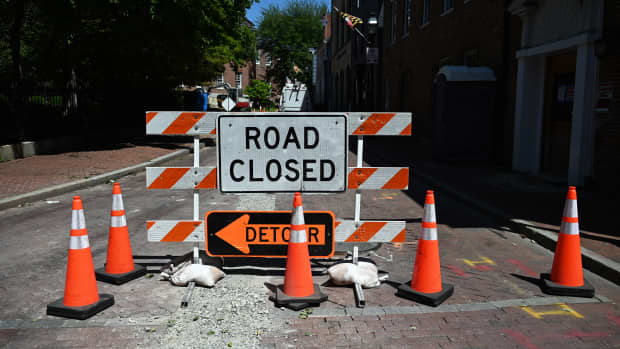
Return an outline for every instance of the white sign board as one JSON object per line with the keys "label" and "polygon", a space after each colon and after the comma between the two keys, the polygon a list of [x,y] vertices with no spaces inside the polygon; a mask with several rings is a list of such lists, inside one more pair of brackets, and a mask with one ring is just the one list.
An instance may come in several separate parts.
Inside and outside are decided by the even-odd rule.
{"label": "white sign board", "polygon": [[234,108],[236,104],[231,98],[227,97],[222,103],[223,108],[228,112]]}
{"label": "white sign board", "polygon": [[347,170],[347,122],[345,114],[313,115],[309,113],[257,113],[253,114],[219,115],[217,120],[218,174],[218,186],[222,192],[342,192],[346,190]]}

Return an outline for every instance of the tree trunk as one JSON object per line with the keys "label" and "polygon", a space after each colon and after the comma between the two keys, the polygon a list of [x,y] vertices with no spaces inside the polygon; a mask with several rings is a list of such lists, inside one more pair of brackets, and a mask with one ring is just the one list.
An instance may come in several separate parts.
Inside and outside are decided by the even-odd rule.
{"label": "tree trunk", "polygon": [[10,99],[10,113],[13,119],[17,134],[18,141],[23,141],[25,137],[25,128],[23,102],[23,75],[21,61],[21,36],[24,19],[25,5],[25,0],[13,0],[14,20],[10,32],[10,43],[12,63],[12,79]]}

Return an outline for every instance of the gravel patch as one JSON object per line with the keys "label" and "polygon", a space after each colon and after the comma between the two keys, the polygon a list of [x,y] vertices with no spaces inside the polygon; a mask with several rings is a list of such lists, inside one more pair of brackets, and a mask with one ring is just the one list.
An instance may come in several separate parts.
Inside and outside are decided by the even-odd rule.
{"label": "gravel patch", "polygon": [[[268,333],[282,328],[281,320],[274,314],[281,311],[274,307],[272,301],[268,300],[269,293],[264,284],[269,278],[243,275],[227,275],[212,288],[196,287],[193,292],[190,304],[185,308],[179,308],[168,320],[164,331],[146,327],[145,331],[156,336],[150,336],[148,343],[142,343],[142,347],[176,348],[259,348],[261,336]],[[178,288],[184,292],[186,288]]]}

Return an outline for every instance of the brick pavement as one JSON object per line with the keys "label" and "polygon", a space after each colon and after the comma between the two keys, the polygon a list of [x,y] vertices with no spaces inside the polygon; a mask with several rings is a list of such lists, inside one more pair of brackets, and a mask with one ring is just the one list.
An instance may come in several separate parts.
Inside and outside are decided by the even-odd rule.
{"label": "brick pavement", "polygon": [[[264,348],[283,348],[289,347],[310,348],[331,348],[335,347],[358,348],[403,348],[407,347],[426,348],[566,348],[620,348],[620,326],[617,315],[619,310],[617,306],[610,307],[609,304],[574,304],[569,306],[583,319],[569,313],[544,315],[541,319],[535,318],[521,307],[509,307],[496,310],[487,310],[453,313],[394,314],[366,316],[314,317],[306,319],[297,319],[293,318],[288,321],[291,330],[286,330],[279,334],[263,338]],[[539,312],[552,312],[558,309],[558,305],[546,305],[529,308]]]}
{"label": "brick pavement", "polygon": [[166,143],[137,141],[117,143],[106,146],[93,147],[82,150],[50,155],[39,155],[0,163],[0,187],[0,199],[30,192],[35,190],[86,178],[131,166],[136,165],[173,152],[191,145],[180,143]]}
{"label": "brick pavement", "polygon": [[[588,272],[584,275],[596,286],[597,294],[605,297],[578,304],[576,299],[566,304],[584,317],[579,319],[571,315],[548,315],[538,320],[519,306],[526,299],[534,312],[555,311],[555,298],[543,295],[534,280],[539,273],[550,269],[552,254],[471,209],[465,204],[452,202],[438,190],[436,194],[443,281],[455,284],[455,295],[434,312],[395,296],[394,283],[410,279],[416,244],[385,244],[375,253],[383,258],[373,257],[381,269],[390,271],[390,283],[365,291],[367,302],[366,316],[352,307],[354,303],[352,289],[325,285],[330,300],[321,305],[310,319],[299,319],[296,312],[280,312],[290,324],[279,333],[268,333],[263,336],[263,344],[267,347],[307,346],[312,347],[389,347],[475,348],[520,347],[525,348],[568,347],[612,347],[620,342],[620,310],[616,304],[620,299],[618,288]],[[50,294],[61,295],[64,260],[61,253],[46,253],[46,259],[36,259],[38,254],[27,251],[38,263],[31,265],[33,275],[18,280],[27,281],[30,287],[22,289],[13,284],[19,273],[5,266],[0,279],[11,280],[0,285],[0,291],[19,296],[4,300],[5,315],[18,319],[40,318]],[[63,346],[99,343],[97,335],[88,335],[89,331],[109,336],[101,341],[103,347],[121,343],[130,346],[140,342],[125,331],[142,336],[145,326],[90,326],[86,322],[81,329],[45,328],[43,321],[51,318],[44,316],[28,330],[16,325],[0,330],[0,345],[18,346],[48,346],[53,339]],[[421,204],[425,187],[416,183],[409,192],[364,192],[363,219],[407,218],[407,239],[414,242],[420,232]],[[134,316],[143,316],[141,298],[147,294],[156,294],[157,301],[149,305],[148,312],[167,314],[174,310],[182,293],[152,279],[142,278],[123,287],[102,285],[102,291],[114,289],[118,303],[101,317],[112,318],[127,312]],[[304,197],[304,206],[308,209],[331,209],[340,217],[350,217],[351,204],[354,191],[339,195]],[[144,188],[144,178],[142,173],[139,179],[124,178],[123,189]],[[93,238],[94,256],[99,266],[103,261],[105,246]],[[62,231],[67,229],[65,216],[45,226],[45,230]],[[33,242],[49,249],[66,252],[66,245],[42,241]],[[91,195],[105,196],[105,207],[109,204],[109,188],[93,188]],[[35,205],[21,210],[51,215],[51,208]],[[107,227],[109,216],[89,220],[89,229],[97,224]],[[290,209],[290,196],[282,195],[277,209]],[[32,228],[13,229],[16,240],[22,234],[32,234]],[[167,193],[148,193],[148,201],[155,201]],[[138,224],[136,218],[143,222],[144,216],[130,216],[132,224]],[[326,276],[315,279],[324,284]],[[274,278],[274,283],[281,282],[281,278]],[[48,286],[50,278],[57,281]],[[211,290],[217,295],[217,286]]]}
{"label": "brick pavement", "polygon": [[[391,280],[377,288],[364,290],[367,306],[363,309],[355,308],[352,288],[334,286],[324,282],[326,278],[316,278],[330,299],[314,310],[308,319],[299,319],[298,312],[284,311],[283,316],[289,324],[280,333],[263,336],[264,348],[306,347],[311,348],[419,348],[595,348],[620,347],[620,307],[616,304],[620,299],[618,287],[586,271],[584,276],[595,285],[597,298],[554,297],[541,293],[537,280],[539,273],[549,271],[553,257],[552,253],[476,212],[469,209],[466,204],[454,202],[440,190],[435,191],[442,276],[442,281],[455,285],[454,295],[437,308],[423,306],[395,295],[398,283],[410,280],[417,243],[385,244],[373,254],[366,254],[377,262],[379,269],[389,271]],[[405,194],[398,194],[386,204],[412,222],[407,225],[407,240],[414,240],[420,233],[419,208],[409,206],[409,215],[403,212]],[[410,192],[411,199],[422,203],[426,184],[418,182]],[[309,196],[304,199],[304,207],[319,205],[319,200]],[[382,196],[365,195],[366,200],[372,201]],[[330,201],[323,198],[320,203],[331,207]],[[539,319],[532,315],[547,312]],[[565,303],[568,308],[563,308],[556,303]]]}

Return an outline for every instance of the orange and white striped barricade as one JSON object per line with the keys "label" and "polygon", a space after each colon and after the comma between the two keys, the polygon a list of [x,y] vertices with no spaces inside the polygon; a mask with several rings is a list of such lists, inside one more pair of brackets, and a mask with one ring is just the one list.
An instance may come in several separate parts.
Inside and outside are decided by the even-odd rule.
{"label": "orange and white striped barricade", "polygon": [[148,111],[146,115],[146,133],[154,135],[194,135],[194,167],[146,167],[147,189],[182,189],[194,191],[194,216],[192,220],[170,220],[164,221],[150,220],[147,224],[148,242],[195,242],[194,251],[197,258],[197,243],[205,241],[205,224],[199,220],[198,210],[199,189],[223,189],[216,166],[199,166],[199,135],[217,135],[217,125],[219,118],[231,116],[240,117],[248,116],[253,117],[288,117],[295,118],[306,115],[326,117],[337,115],[346,117],[346,132],[343,136],[346,142],[347,136],[357,136],[358,142],[357,166],[345,168],[346,185],[342,190],[356,190],[355,215],[353,219],[337,219],[335,226],[335,242],[405,242],[405,220],[383,220],[365,221],[360,218],[361,194],[362,190],[407,190],[409,181],[409,167],[363,167],[363,140],[365,136],[411,136],[411,113],[364,112],[346,113],[238,113],[216,112],[170,112]]}

